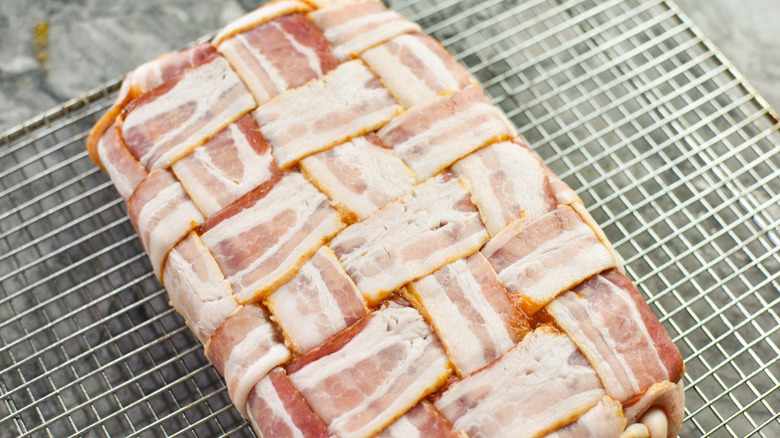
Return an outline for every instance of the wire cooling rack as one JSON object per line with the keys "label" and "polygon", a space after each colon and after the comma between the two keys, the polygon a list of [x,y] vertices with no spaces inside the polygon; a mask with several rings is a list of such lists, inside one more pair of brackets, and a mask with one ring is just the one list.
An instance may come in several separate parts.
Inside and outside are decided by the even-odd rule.
{"label": "wire cooling rack", "polygon": [[[780,270],[780,133],[778,117],[672,2],[647,0],[391,1],[391,6],[417,22],[446,45],[482,83],[494,102],[505,110],[543,159],[578,192],[626,261],[628,269],[681,350],[686,362],[687,414],[681,436],[780,436],[780,332],[778,274]],[[169,306],[126,216],[124,205],[105,176],[88,159],[84,145],[88,130],[111,102],[119,85],[115,82],[53,110],[0,136],[0,436],[252,436],[251,430],[230,405],[222,380],[203,356],[200,345]]]}

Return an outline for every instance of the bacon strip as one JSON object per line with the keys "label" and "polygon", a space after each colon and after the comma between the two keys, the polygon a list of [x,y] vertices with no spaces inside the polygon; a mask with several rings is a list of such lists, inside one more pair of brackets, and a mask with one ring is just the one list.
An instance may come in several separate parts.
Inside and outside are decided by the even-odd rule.
{"label": "bacon strip", "polygon": [[292,277],[300,266],[328,239],[340,230],[343,226],[338,214],[329,204],[328,198],[320,192],[298,172],[284,174],[278,181],[271,180],[210,219],[204,227],[203,241],[212,252],[225,275],[232,283],[237,299],[242,303],[255,302],[265,297]]}
{"label": "bacon strip", "polygon": [[355,323],[366,314],[366,306],[360,292],[348,276],[331,250],[327,247],[322,247],[300,270],[296,276],[273,293],[266,302],[285,334],[289,344],[296,352],[303,353],[320,344],[341,330]]}
{"label": "bacon strip", "polygon": [[253,114],[264,136],[272,146],[273,153],[282,168],[287,168],[303,157],[332,147],[342,142],[380,127],[392,119],[401,109],[369,69],[360,60],[343,63],[321,79],[289,92],[260,107]]}
{"label": "bacon strip", "polygon": [[535,220],[554,210],[557,204],[550,182],[539,162],[529,151],[512,142],[501,142],[477,151],[455,163],[452,167],[456,174],[464,180],[473,200],[478,206],[489,233],[494,236],[511,223],[520,218]]}
{"label": "bacon strip", "polygon": [[321,33],[310,21],[300,14],[294,14],[281,17],[227,40],[219,46],[220,53],[225,56],[246,84],[258,103],[262,104],[289,89],[297,87],[321,76],[337,66],[338,62],[330,53],[330,45]]}
{"label": "bacon strip", "polygon": [[170,250],[178,241],[199,224],[203,223],[205,219],[172,173],[167,170],[160,169],[152,172],[142,181],[128,201],[128,215],[150,259],[156,276],[160,279],[166,258]]}
{"label": "bacon strip", "polygon": [[558,325],[567,332],[593,365],[603,382],[609,395],[622,402],[632,399],[655,383],[669,380],[674,382],[680,379],[684,364],[679,352],[660,323],[653,315],[649,307],[641,297],[639,292],[630,280],[615,270],[611,270],[588,280],[558,298],[548,305],[547,310],[555,319]]}
{"label": "bacon strip", "polygon": [[380,78],[395,98],[403,105],[408,108],[448,91],[452,92],[460,90],[474,82],[471,77],[435,39],[420,33],[400,35],[385,43],[366,51],[361,57]]}
{"label": "bacon strip", "polygon": [[382,43],[404,33],[421,32],[421,28],[416,24],[407,20],[396,12],[388,9],[380,2],[375,0],[365,0],[361,1],[347,2],[312,12],[311,16],[317,26],[322,29],[325,36],[334,46],[334,55],[341,61],[345,61],[352,56],[356,56],[369,48]]}
{"label": "bacon strip", "polygon": [[312,155],[301,160],[300,165],[314,183],[333,200],[338,208],[353,214],[359,219],[364,219],[379,209],[401,196],[411,192],[415,182],[415,175],[405,164],[393,155],[392,151],[383,148],[375,134],[368,134],[323,152]]}
{"label": "bacon strip", "polygon": [[195,232],[191,232],[171,250],[164,268],[162,280],[166,287],[172,305],[184,318],[190,328],[201,342],[205,344],[217,329],[238,306],[229,282],[225,279],[216,262]]}
{"label": "bacon strip", "polygon": [[522,316],[518,315],[497,275],[488,262],[479,252],[467,258],[459,260],[443,267],[434,273],[412,283],[410,289],[442,342],[459,375],[464,376],[485,366],[515,345],[520,338],[517,325],[522,321]]}
{"label": "bacon strip", "polygon": [[276,328],[268,319],[263,309],[258,306],[249,305],[239,307],[216,331],[205,346],[205,353],[220,374],[224,376],[231,400],[242,416],[247,417],[247,402],[250,393],[257,383],[272,369],[290,359],[290,352],[284,345],[280,334]]}
{"label": "bacon strip", "polygon": [[245,32],[272,20],[289,14],[300,13],[305,13],[311,10],[310,6],[302,2],[293,0],[278,0],[272,1],[237,19],[227,25],[219,31],[212,41],[215,46],[219,46],[226,40],[240,33]]}
{"label": "bacon strip", "polygon": [[576,212],[570,206],[563,206],[530,223],[522,219],[515,222],[488,242],[482,250],[517,303],[527,315],[534,314],[557,296],[591,276],[605,270],[616,266],[613,256]]}
{"label": "bacon strip", "polygon": [[462,189],[453,174],[444,173],[416,187],[414,191],[382,209],[362,222],[348,227],[333,239],[330,245],[349,274],[370,303],[381,301],[397,288],[408,282],[431,273],[443,265],[473,253],[487,241],[487,233],[479,218],[476,207],[470,202],[468,192]]}
{"label": "bacon strip", "polygon": [[584,414],[575,422],[546,436],[545,438],[580,438],[584,437],[603,438],[620,438],[622,433],[626,426],[626,421],[624,417],[622,408],[620,403],[609,397],[604,397],[599,403]]}
{"label": "bacon strip", "polygon": [[465,430],[471,438],[488,437],[535,437],[558,428],[569,423],[595,405],[605,394],[596,374],[568,337],[543,326],[525,337],[522,342],[510,350],[489,366],[450,386],[435,404],[436,408],[450,421],[455,428]]}
{"label": "bacon strip", "polygon": [[254,387],[248,398],[247,409],[249,419],[255,431],[262,437],[285,438],[324,438],[329,437],[326,426],[323,422],[312,410],[281,368],[275,368]]}
{"label": "bacon strip", "polygon": [[172,169],[192,198],[195,203],[207,217],[214,215],[250,191],[272,178],[277,169],[270,148],[262,137],[256,124],[251,116],[247,114],[212,138],[208,142],[174,164]]}
{"label": "bacon strip", "polygon": [[127,201],[140,183],[147,177],[148,172],[133,156],[127,148],[121,135],[121,127],[115,124],[107,130],[97,143],[97,155],[105,170],[111,179],[116,189],[123,198]]}
{"label": "bacon strip", "polygon": [[148,169],[166,168],[195,148],[201,145],[212,136],[256,106],[254,99],[223,57],[215,55],[210,61],[190,70],[139,98],[128,108],[124,119],[123,134],[128,147],[135,157]]}
{"label": "bacon strip", "polygon": [[379,438],[452,438],[463,437],[464,435],[456,431],[454,431],[448,421],[434,408],[432,404],[426,401],[422,401],[376,436]]}
{"label": "bacon strip", "polygon": [[629,406],[624,407],[624,413],[629,424],[636,422],[642,422],[647,421],[643,416],[650,410],[657,407],[661,409],[666,417],[666,431],[669,438],[676,437],[680,431],[684,417],[684,394],[682,380],[676,384],[668,381],[657,383],[648,388],[642,395]]}
{"label": "bacon strip", "polygon": [[412,108],[386,125],[377,133],[383,144],[394,149],[398,157],[402,160],[417,174],[418,182],[429,178],[459,159],[488,144],[511,134],[512,130],[499,110],[490,103],[478,86],[469,86],[463,90],[447,96],[436,97]]}
{"label": "bacon strip", "polygon": [[379,431],[439,386],[450,374],[447,357],[435,336],[418,312],[411,308],[392,303],[373,314],[363,329],[337,350],[305,365],[290,374],[290,379],[304,396],[312,408],[327,424],[332,434],[345,438],[370,436]]}

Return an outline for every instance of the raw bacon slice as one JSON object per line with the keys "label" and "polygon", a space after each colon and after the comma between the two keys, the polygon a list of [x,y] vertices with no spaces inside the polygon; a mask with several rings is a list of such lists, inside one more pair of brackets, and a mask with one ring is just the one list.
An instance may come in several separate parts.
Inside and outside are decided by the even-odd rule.
{"label": "raw bacon slice", "polygon": [[222,42],[238,34],[252,29],[276,18],[295,13],[304,13],[308,12],[312,9],[308,4],[294,0],[275,0],[233,21],[220,30],[211,42],[218,47]]}
{"label": "raw bacon slice", "polygon": [[258,104],[262,104],[289,89],[297,87],[321,76],[337,66],[339,62],[330,54],[330,45],[320,32],[310,21],[300,14],[293,14],[281,17],[240,34],[223,42],[219,47],[220,53],[227,58],[238,74],[244,81],[254,96]]}
{"label": "raw bacon slice", "polygon": [[97,155],[105,170],[111,179],[116,189],[122,197],[127,201],[140,183],[147,177],[148,172],[133,156],[127,148],[121,135],[121,127],[114,124],[105,132],[98,142],[97,147]]}
{"label": "raw bacon slice", "polygon": [[197,148],[190,154],[173,164],[172,169],[192,198],[195,203],[207,217],[214,215],[247,193],[273,177],[278,168],[268,147],[251,115],[247,114],[216,135],[201,147]]}
{"label": "raw bacon slice", "polygon": [[360,292],[348,276],[331,250],[327,247],[322,247],[300,270],[296,276],[278,289],[267,299],[266,303],[284,332],[289,345],[299,353],[303,353],[322,343],[333,335],[360,320],[366,313],[366,305]]}
{"label": "raw bacon slice", "polygon": [[359,136],[382,126],[389,121],[401,110],[376,77],[361,61],[355,60],[341,64],[321,79],[289,92],[260,107],[253,113],[263,135],[271,145],[277,161],[282,168],[289,167],[305,156],[330,148],[351,138]]}
{"label": "raw bacon slice", "polygon": [[411,293],[432,325],[460,376],[465,376],[485,366],[512,347],[520,340],[523,328],[529,327],[522,315],[515,309],[497,275],[481,252],[444,266],[434,273],[414,282],[410,286]]}
{"label": "raw bacon slice", "polygon": [[460,437],[465,438],[465,434],[454,431],[448,421],[434,408],[432,404],[426,401],[422,401],[376,436],[379,438],[456,438]]}
{"label": "raw bacon slice", "polygon": [[190,49],[179,52],[166,54],[140,66],[126,76],[122,84],[118,95],[111,109],[103,115],[92,131],[87,141],[87,147],[91,157],[98,165],[102,166],[96,150],[98,140],[103,134],[116,120],[126,105],[136,98],[168,81],[180,76],[186,69],[195,67],[211,59],[216,53],[215,47],[208,43],[202,43]]}
{"label": "raw bacon slice", "polygon": [[401,35],[385,43],[364,52],[361,57],[380,78],[390,92],[402,105],[409,108],[444,92],[452,92],[460,90],[474,82],[470,76],[435,39],[420,33]]}
{"label": "raw bacon slice", "polygon": [[330,436],[324,423],[311,409],[298,391],[291,382],[282,368],[276,368],[260,381],[253,389],[248,398],[247,405],[247,411],[249,419],[254,429],[260,437],[287,438],[326,438]]}
{"label": "raw bacon slice", "polygon": [[284,174],[262,185],[240,200],[211,218],[204,226],[203,241],[213,254],[224,274],[231,282],[237,298],[241,303],[255,302],[265,297],[292,277],[300,266],[328,239],[343,227],[339,215],[329,204],[328,198],[320,192],[298,172]]}
{"label": "raw bacon slice", "polygon": [[290,379],[304,396],[311,407],[327,424],[331,433],[342,438],[366,437],[378,432],[413,406],[421,399],[438,388],[450,373],[447,357],[437,339],[419,313],[413,308],[392,303],[367,317],[358,332],[340,346],[323,346],[329,353],[306,363],[300,368],[290,372]]}
{"label": "raw bacon slice", "polygon": [[557,202],[549,180],[538,160],[526,149],[512,142],[501,142],[482,149],[456,162],[453,166],[455,173],[464,180],[473,200],[480,210],[481,216],[490,234],[494,236],[511,223],[520,218],[535,220],[556,209]]}
{"label": "raw bacon slice", "polygon": [[583,352],[599,375],[609,395],[623,403],[640,394],[655,383],[669,380],[675,382],[682,376],[683,364],[679,352],[636,288],[630,280],[614,269],[587,280],[570,291],[563,294],[547,306],[547,310],[559,326],[564,329]]}
{"label": "raw bacon slice", "polygon": [[435,404],[436,408],[450,421],[454,428],[464,430],[471,438],[490,437],[535,437],[554,430],[571,422],[596,404],[605,394],[598,377],[585,358],[567,336],[542,326],[524,338],[522,342],[510,350],[489,366],[450,386]]}
{"label": "raw bacon slice", "polygon": [[[639,422],[644,423],[648,428],[650,432],[666,429],[666,436],[670,438],[678,436],[684,417],[684,393],[681,379],[677,384],[668,381],[656,383],[649,388],[636,400],[629,406],[624,407],[624,411],[628,424]],[[652,419],[646,418],[647,413],[656,408],[662,410],[665,417],[660,419],[656,418]]]}
{"label": "raw bacon slice", "polygon": [[496,107],[492,106],[478,86],[469,86],[463,90],[446,96],[439,96],[414,107],[388,124],[379,131],[378,135],[383,144],[393,149],[398,157],[402,160],[417,174],[418,182],[429,178],[464,156],[494,141],[510,135],[513,128],[508,126],[505,118]]}
{"label": "raw bacon slice", "polygon": [[461,187],[453,174],[444,173],[416,187],[413,192],[388,205],[363,221],[346,228],[333,239],[330,245],[349,274],[370,303],[376,303],[387,297],[392,291],[408,282],[429,274],[445,264],[467,256],[478,250],[487,239],[487,233],[480,219],[476,207],[471,203],[469,194]]}
{"label": "raw bacon slice", "polygon": [[184,318],[190,328],[201,342],[205,344],[217,329],[238,306],[229,282],[225,279],[216,262],[195,232],[191,232],[172,249],[165,264],[162,281],[165,285],[172,305]]}
{"label": "raw bacon slice", "polygon": [[521,219],[515,222],[488,242],[482,250],[517,303],[527,315],[532,315],[560,294],[591,276],[607,269],[615,267],[616,263],[612,255],[578,214],[570,206],[561,206],[557,209],[532,222]]}
{"label": "raw bacon slice", "polygon": [[334,54],[340,61],[344,61],[353,56],[357,56],[367,49],[404,33],[421,32],[419,25],[409,21],[396,12],[388,9],[379,1],[372,0],[345,2],[312,12],[311,16],[317,26],[322,29],[325,36],[334,46]]}
{"label": "raw bacon slice", "polygon": [[557,431],[547,435],[545,438],[581,438],[585,437],[598,438],[620,438],[622,433],[626,426],[626,421],[624,417],[622,407],[620,403],[609,397],[604,397],[599,403],[584,414],[575,422]]}
{"label": "raw bacon slice", "polygon": [[150,173],[139,185],[128,201],[128,215],[151,261],[156,276],[160,280],[166,257],[169,252],[178,241],[198,225],[203,223],[205,219],[171,171],[159,169]]}
{"label": "raw bacon slice", "polygon": [[415,175],[405,164],[393,155],[392,151],[383,147],[374,133],[352,140],[336,147],[304,158],[300,163],[301,167],[315,184],[332,199],[339,210],[356,216],[356,219],[364,219],[379,209],[401,196],[411,192],[415,182]]}
{"label": "raw bacon slice", "polygon": [[269,371],[290,359],[290,352],[283,344],[281,335],[273,324],[268,319],[265,312],[261,307],[253,305],[242,306],[218,328],[205,346],[205,354],[226,381],[228,392],[233,403],[242,415],[247,418],[247,402],[250,393],[255,386]]}
{"label": "raw bacon slice", "polygon": [[223,57],[215,55],[210,61],[188,70],[183,74],[135,100],[126,110],[123,126],[123,135],[130,151],[148,169],[166,168],[247,112],[256,106],[254,99]]}

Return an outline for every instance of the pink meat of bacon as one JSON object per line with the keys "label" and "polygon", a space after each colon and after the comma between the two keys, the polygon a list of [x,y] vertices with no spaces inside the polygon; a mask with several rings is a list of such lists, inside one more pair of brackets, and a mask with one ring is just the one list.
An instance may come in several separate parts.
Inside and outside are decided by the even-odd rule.
{"label": "pink meat of bacon", "polygon": [[471,254],[479,249],[487,239],[487,233],[479,218],[478,209],[471,203],[469,193],[462,189],[457,180],[451,173],[443,173],[416,187],[413,192],[388,205],[363,221],[346,228],[331,241],[330,245],[369,303],[378,303],[403,284],[429,274],[445,264]]}
{"label": "pink meat of bacon", "polygon": [[465,376],[485,366],[516,344],[520,337],[520,324],[524,321],[521,314],[517,312],[495,272],[481,253],[477,253],[469,257],[444,266],[434,273],[414,282],[409,286],[415,300],[421,307],[443,344],[459,375]]}
{"label": "pink meat of bacon", "polygon": [[318,78],[337,66],[339,62],[330,54],[330,45],[315,26],[301,14],[293,14],[280,17],[224,41],[219,47],[219,52],[226,57],[238,74],[244,81],[259,104],[263,104],[279,94]]}
{"label": "pink meat of bacon", "polygon": [[683,373],[683,363],[679,352],[632,282],[625,276],[614,270],[610,270],[587,280],[548,305],[547,312],[555,318],[556,323],[566,331],[591,362],[602,380],[609,395],[623,403],[642,393],[655,383],[666,381],[677,382]]}
{"label": "pink meat of bacon", "polygon": [[273,369],[289,360],[291,356],[289,350],[284,346],[281,335],[268,318],[263,307],[252,305],[241,306],[241,307],[227,318],[225,322],[218,328],[205,346],[205,353],[217,370],[225,379],[231,400],[242,416],[247,417],[247,403],[250,393],[257,383]]}
{"label": "pink meat of bacon", "polygon": [[330,337],[361,319],[366,313],[366,305],[360,292],[344,270],[334,254],[328,247],[324,246],[305,264],[301,268],[295,277],[275,291],[265,302],[268,306],[283,330],[290,345],[299,353],[303,353],[324,342]]}
{"label": "pink meat of bacon", "polygon": [[416,404],[424,397],[437,389],[450,374],[447,357],[429,326],[415,309],[391,303],[365,319],[350,331],[349,335],[334,338],[318,350],[313,351],[310,358],[301,358],[302,365],[292,364],[289,377],[313,409],[327,424],[331,433],[342,438],[353,438],[370,436],[379,431]]}
{"label": "pink meat of bacon", "polygon": [[167,170],[159,169],[150,173],[147,178],[143,180],[128,201],[128,215],[151,261],[156,276],[160,280],[166,257],[169,252],[178,241],[198,225],[203,223],[205,219],[172,173]]}
{"label": "pink meat of bacon", "polygon": [[380,78],[395,98],[408,109],[444,92],[453,92],[463,89],[473,82],[471,77],[435,39],[420,33],[400,35],[385,43],[364,52],[361,57]]}
{"label": "pink meat of bacon", "polygon": [[562,206],[531,223],[521,218],[488,242],[482,250],[517,303],[527,315],[534,314],[557,296],[591,276],[617,265],[611,253],[601,242],[593,231],[570,206]]}
{"label": "pink meat of bacon", "polygon": [[301,160],[301,167],[313,182],[332,199],[339,209],[355,215],[360,219],[364,219],[399,197],[412,191],[415,181],[415,175],[404,163],[394,156],[392,151],[383,147],[374,133],[357,138],[329,150],[312,155]]}
{"label": "pink meat of bacon", "polygon": [[422,401],[393,423],[377,435],[377,438],[456,438],[461,437],[466,438],[464,434],[454,431],[449,423],[435,408],[432,404],[426,401]]}
{"label": "pink meat of bacon", "polygon": [[450,386],[435,403],[436,408],[450,421],[454,428],[466,431],[471,438],[504,437],[522,438],[533,437],[550,432],[570,423],[595,405],[605,394],[598,377],[585,358],[567,336],[542,326],[524,338],[521,342],[490,365]]}
{"label": "pink meat of bacon", "polygon": [[482,149],[460,160],[453,165],[453,170],[465,183],[479,209],[489,233],[494,236],[515,220],[522,218],[535,220],[556,209],[557,202],[549,180],[540,162],[526,149],[512,142],[501,142]]}
{"label": "pink meat of bacon", "polygon": [[340,230],[343,226],[338,213],[330,206],[328,198],[320,192],[298,172],[290,172],[277,177],[262,185],[249,194],[211,218],[204,226],[203,241],[214,255],[223,272],[231,282],[237,298],[241,303],[254,302],[264,298],[292,277],[301,265],[328,239]]}
{"label": "pink meat of bacon", "polygon": [[280,167],[288,168],[307,155],[327,149],[383,126],[400,112],[401,108],[383,87],[377,77],[359,60],[354,60],[342,64],[320,79],[288,92],[258,108],[253,114],[263,135],[272,147],[273,153]]}
{"label": "pink meat of bacon", "polygon": [[361,1],[347,2],[343,4],[320,9],[311,13],[313,21],[323,32],[326,38],[333,44],[334,54],[340,61],[344,61],[363,52],[369,48],[389,40],[398,35],[405,33],[420,32],[421,28],[416,24],[407,20],[396,12],[388,9],[378,0],[363,0]]}
{"label": "pink meat of bacon", "polygon": [[311,409],[287,376],[283,368],[275,368],[254,387],[248,398],[247,405],[247,411],[249,419],[255,431],[262,437],[285,438],[326,438],[330,436],[324,423]]}
{"label": "pink meat of bacon", "polygon": [[224,58],[217,55],[207,62],[187,71],[182,75],[143,95],[126,108],[123,126],[123,135],[130,151],[148,169],[166,168],[256,106],[255,100]]}
{"label": "pink meat of bacon", "polygon": [[172,169],[199,208],[209,217],[222,210],[244,195],[272,178],[278,170],[270,150],[251,115],[247,114],[213,137],[208,142],[174,164]]}
{"label": "pink meat of bacon", "polygon": [[164,268],[162,280],[166,287],[172,305],[184,318],[190,328],[201,342],[205,344],[217,329],[238,306],[229,282],[225,279],[216,262],[195,232],[191,232],[171,250]]}
{"label": "pink meat of bacon", "polygon": [[98,142],[97,147],[97,153],[101,163],[111,179],[116,189],[122,197],[127,201],[140,183],[148,176],[148,172],[133,156],[127,148],[121,135],[121,127],[114,124],[105,132]]}
{"label": "pink meat of bacon", "polygon": [[626,426],[626,421],[624,417],[622,407],[620,403],[609,397],[605,396],[599,403],[584,414],[576,421],[552,433],[545,436],[545,438],[580,438],[584,437],[603,438],[620,438]]}
{"label": "pink meat of bacon", "polygon": [[393,149],[398,157],[408,165],[417,175],[418,183],[434,175],[462,157],[498,139],[511,135],[513,130],[499,110],[490,103],[478,86],[469,86],[463,90],[450,95],[436,97],[412,108],[402,115],[394,119],[379,131],[378,135],[383,144]]}

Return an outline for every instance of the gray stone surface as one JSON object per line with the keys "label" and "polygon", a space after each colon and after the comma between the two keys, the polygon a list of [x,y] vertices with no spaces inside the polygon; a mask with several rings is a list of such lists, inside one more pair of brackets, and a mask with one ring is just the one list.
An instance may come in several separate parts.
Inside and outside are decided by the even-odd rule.
{"label": "gray stone surface", "polygon": [[[263,3],[256,0],[0,0],[0,132],[24,121],[58,104],[120,76],[141,63],[163,53],[177,49]],[[780,0],[677,0],[682,8],[703,31],[705,35],[713,40],[775,108],[780,108],[780,40],[777,35],[780,18]],[[43,44],[35,44],[36,26],[44,22],[48,28],[47,38],[39,38]]]}

